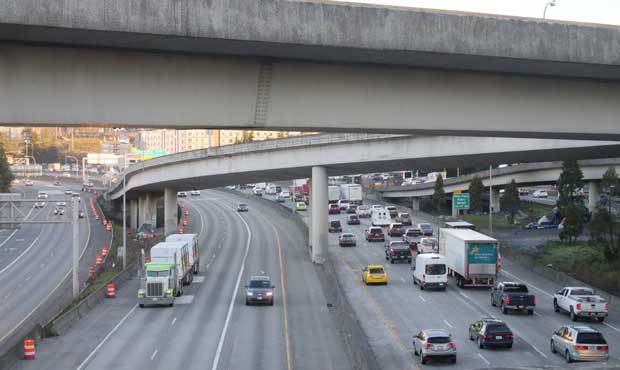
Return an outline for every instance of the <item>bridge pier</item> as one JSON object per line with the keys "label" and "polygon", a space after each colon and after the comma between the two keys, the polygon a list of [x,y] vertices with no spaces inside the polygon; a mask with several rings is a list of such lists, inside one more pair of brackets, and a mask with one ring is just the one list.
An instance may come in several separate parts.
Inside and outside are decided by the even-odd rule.
{"label": "bridge pier", "polygon": [[420,209],[420,198],[418,197],[413,197],[412,200],[412,209],[416,211],[419,211]]}
{"label": "bridge pier", "polygon": [[135,230],[138,228],[138,201],[137,199],[133,199],[129,201],[129,227]]}
{"label": "bridge pier", "polygon": [[598,204],[600,200],[600,183],[597,181],[589,181],[588,184],[589,193],[588,194],[588,210],[592,213],[594,213]]}
{"label": "bridge pier", "polygon": [[500,202],[500,195],[499,190],[500,189],[494,188],[490,191],[492,192],[490,201],[491,201],[492,214],[493,213],[498,213],[501,211]]}
{"label": "bridge pier", "polygon": [[139,212],[138,219],[139,227],[145,223],[152,224],[154,228],[156,225],[156,201],[154,198],[152,193],[147,192],[139,196],[138,201]]}
{"label": "bridge pier", "polygon": [[175,233],[177,228],[178,219],[177,193],[174,189],[168,188],[164,188],[164,234],[167,235]]}
{"label": "bridge pier", "polygon": [[327,227],[328,219],[328,215],[326,209],[328,202],[328,180],[326,168],[321,166],[312,167],[311,192],[311,200],[314,208],[311,218],[312,262],[319,264],[323,264],[327,257],[328,233]]}
{"label": "bridge pier", "polygon": [[143,225],[146,221],[146,194],[140,194],[138,198],[138,228]]}

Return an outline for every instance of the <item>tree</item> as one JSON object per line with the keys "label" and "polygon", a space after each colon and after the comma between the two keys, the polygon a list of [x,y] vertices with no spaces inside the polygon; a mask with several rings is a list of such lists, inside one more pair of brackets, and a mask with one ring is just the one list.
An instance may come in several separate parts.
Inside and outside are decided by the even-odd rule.
{"label": "tree", "polygon": [[514,179],[513,178],[509,184],[506,187],[503,195],[501,199],[502,208],[510,212],[510,217],[511,221],[514,221],[514,217],[517,211],[520,206],[520,201],[518,187]]}
{"label": "tree", "polygon": [[434,187],[434,193],[432,197],[433,205],[435,209],[440,213],[445,203],[445,192],[443,188],[443,179],[441,175],[439,175],[436,180]]}
{"label": "tree", "polygon": [[482,199],[484,191],[484,187],[481,179],[477,175],[472,178],[468,190],[470,198],[470,209],[473,211],[479,211],[483,209]]}
{"label": "tree", "polygon": [[620,229],[617,218],[613,213],[611,208],[612,204],[612,199],[620,195],[620,181],[618,175],[612,166],[603,175],[601,183],[601,190],[602,196],[591,222],[589,226],[590,235],[592,239],[600,242],[604,244],[606,258],[614,260],[620,257]]}
{"label": "tree", "polygon": [[565,216],[564,223],[564,228],[560,234],[561,240],[567,240],[570,244],[582,232],[585,218],[587,211],[584,206],[582,197],[577,193],[577,189],[582,186],[583,174],[576,160],[567,160],[562,163],[562,171],[557,182],[557,187],[559,195],[557,205],[561,214]]}
{"label": "tree", "polygon": [[0,147],[0,193],[5,193],[9,192],[9,189],[14,178],[14,177],[10,170],[4,149],[1,145]]}

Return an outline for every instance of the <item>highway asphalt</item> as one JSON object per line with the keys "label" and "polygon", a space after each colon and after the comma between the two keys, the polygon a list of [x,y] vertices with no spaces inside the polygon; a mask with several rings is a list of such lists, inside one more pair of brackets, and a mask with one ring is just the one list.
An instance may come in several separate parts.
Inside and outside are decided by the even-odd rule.
{"label": "highway asphalt", "polygon": [[[48,296],[60,299],[66,299],[66,292],[54,291],[71,270],[72,233],[72,224],[24,224],[17,230],[5,230],[0,236],[0,318],[0,353],[4,353],[14,338],[17,329],[24,322],[32,326],[36,323],[51,318],[42,316],[54,314],[49,312],[34,311],[44,305]],[[45,207],[40,209],[32,209],[33,203],[21,203],[25,213],[29,213],[28,221],[69,220],[71,207],[67,207],[65,216],[54,216],[53,211],[56,201],[62,200],[68,202],[69,197],[64,195],[64,190],[70,188],[79,192],[78,186],[52,187],[47,182],[36,181],[34,187],[17,188],[28,198],[34,199],[38,190],[47,190],[49,194]],[[95,220],[87,217],[80,220],[80,243],[82,256],[80,280],[83,285],[87,277],[88,264],[94,264],[94,248],[85,249],[88,243],[92,245],[105,244],[105,240],[109,240],[109,236]],[[88,194],[81,194],[82,209],[87,210]]]}
{"label": "highway asphalt", "polygon": [[[201,261],[199,274],[172,307],[158,307],[140,308],[136,306],[137,279],[132,280],[119,290],[119,298],[107,300],[84,317],[61,338],[46,339],[39,344],[38,361],[19,361],[15,369],[77,370],[88,369],[202,369],[350,369],[351,365],[319,282],[316,268],[309,260],[304,236],[292,220],[284,218],[273,206],[237,195],[212,190],[202,192],[201,196],[181,200],[190,210],[189,232],[200,232]],[[244,286],[252,275],[269,274],[276,287],[275,306],[246,306]],[[249,213],[236,213],[236,204],[243,201],[250,204]]]}

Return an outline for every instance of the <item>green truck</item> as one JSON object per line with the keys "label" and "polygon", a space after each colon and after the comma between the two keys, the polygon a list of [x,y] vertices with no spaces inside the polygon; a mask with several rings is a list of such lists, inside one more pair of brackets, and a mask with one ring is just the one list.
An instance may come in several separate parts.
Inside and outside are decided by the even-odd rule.
{"label": "green truck", "polygon": [[175,263],[169,262],[153,262],[145,264],[144,276],[141,279],[141,285],[138,294],[138,302],[140,307],[147,305],[162,305],[173,306],[175,297],[180,295],[180,288],[177,268]]}

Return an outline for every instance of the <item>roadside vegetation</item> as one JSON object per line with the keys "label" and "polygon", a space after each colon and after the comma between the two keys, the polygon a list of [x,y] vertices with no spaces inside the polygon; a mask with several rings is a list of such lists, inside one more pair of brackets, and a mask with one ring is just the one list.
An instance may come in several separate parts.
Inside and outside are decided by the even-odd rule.
{"label": "roadside vegetation", "polygon": [[4,149],[2,145],[0,145],[0,193],[5,193],[9,192],[9,189],[14,178],[14,177],[10,170]]}

